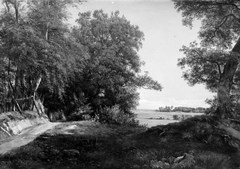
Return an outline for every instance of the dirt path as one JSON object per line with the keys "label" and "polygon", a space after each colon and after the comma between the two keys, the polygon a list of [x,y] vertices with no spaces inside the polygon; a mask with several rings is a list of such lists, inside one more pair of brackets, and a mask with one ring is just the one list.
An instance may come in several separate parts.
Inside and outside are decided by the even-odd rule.
{"label": "dirt path", "polygon": [[0,141],[0,154],[4,154],[8,152],[13,149],[20,147],[29,143],[35,139],[38,136],[48,130],[53,128],[55,126],[61,123],[50,123],[50,122],[48,123],[40,124],[36,126],[31,127],[24,130],[19,134],[8,138]]}

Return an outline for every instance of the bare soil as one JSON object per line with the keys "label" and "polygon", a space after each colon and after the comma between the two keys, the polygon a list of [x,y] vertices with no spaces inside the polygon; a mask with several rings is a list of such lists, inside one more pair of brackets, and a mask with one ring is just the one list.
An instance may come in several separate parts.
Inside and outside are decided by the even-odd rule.
{"label": "bare soil", "polygon": [[25,145],[31,142],[37,137],[41,134],[54,127],[60,123],[52,123],[48,122],[50,123],[45,123],[30,127],[24,130],[20,133],[17,135],[7,138],[3,140],[0,140],[0,154],[4,154],[12,150]]}

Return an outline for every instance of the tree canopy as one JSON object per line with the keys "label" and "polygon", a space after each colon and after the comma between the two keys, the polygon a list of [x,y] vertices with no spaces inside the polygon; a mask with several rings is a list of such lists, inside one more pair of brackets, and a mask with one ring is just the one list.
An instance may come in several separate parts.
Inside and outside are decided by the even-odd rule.
{"label": "tree canopy", "polygon": [[99,106],[109,106],[120,105],[120,108],[124,110],[129,110],[137,105],[138,94],[135,90],[139,87],[144,87],[150,89],[161,90],[161,85],[157,82],[153,80],[146,74],[140,74],[140,68],[143,63],[141,62],[137,52],[142,47],[143,33],[139,30],[138,26],[132,25],[130,23],[125,17],[119,15],[118,11],[109,15],[100,10],[95,10],[92,15],[91,12],[83,13],[79,13],[79,17],[77,20],[78,26],[73,27],[73,35],[79,43],[83,45],[89,56],[89,58],[85,63],[85,67],[81,73],[77,75],[77,78],[83,78],[84,82],[85,83],[79,84],[87,99],[87,102],[91,104],[94,108],[99,108]]}

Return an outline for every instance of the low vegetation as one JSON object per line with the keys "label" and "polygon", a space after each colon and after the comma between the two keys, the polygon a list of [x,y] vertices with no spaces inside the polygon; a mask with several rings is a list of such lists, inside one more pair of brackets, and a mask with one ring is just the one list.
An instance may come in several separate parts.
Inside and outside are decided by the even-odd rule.
{"label": "low vegetation", "polygon": [[5,155],[0,157],[0,166],[6,169],[10,169],[14,168],[18,169],[27,168],[29,169],[46,168],[52,169],[57,168],[84,168],[88,169],[103,168],[108,169],[148,168],[159,168],[163,167],[171,169],[217,169],[234,169],[240,167],[238,148],[231,144],[234,140],[228,137],[224,131],[216,128],[210,124],[214,123],[214,119],[210,117],[202,116],[187,119],[179,123],[175,123],[163,126],[158,126],[148,129],[142,126],[134,127],[110,125],[106,125],[94,122],[86,122],[81,124],[77,122],[64,123],[52,130],[40,136],[30,144],[19,148]]}

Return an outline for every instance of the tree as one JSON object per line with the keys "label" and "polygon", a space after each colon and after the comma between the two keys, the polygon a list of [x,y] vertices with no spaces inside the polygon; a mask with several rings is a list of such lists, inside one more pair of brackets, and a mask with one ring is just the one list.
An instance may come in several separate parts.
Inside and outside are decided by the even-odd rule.
{"label": "tree", "polygon": [[[74,38],[71,36],[70,31],[64,23],[64,20],[67,19],[66,9],[67,5],[72,5],[81,1],[65,0],[58,1],[54,0],[43,0],[41,1],[33,0],[25,2],[20,0],[7,0],[3,1],[5,6],[0,18],[2,24],[0,28],[0,62],[3,66],[1,77],[4,94],[2,98],[11,94],[14,100],[24,100],[24,98],[33,98],[34,102],[40,96],[43,98],[48,98],[54,96],[58,98],[61,98],[64,92],[65,87],[64,87],[72,68],[76,68],[76,63],[77,63],[84,58],[80,45],[76,43]],[[31,104],[26,105],[24,102],[19,106],[23,109],[31,109]],[[36,96],[38,92],[39,96]]]}
{"label": "tree", "polygon": [[240,51],[240,31],[239,27],[240,21],[240,2],[236,0],[221,0],[199,1],[190,0],[186,1],[173,0],[176,9],[182,12],[183,20],[183,24],[186,26],[193,27],[192,23],[194,19],[200,19],[202,24],[199,35],[201,41],[200,46],[193,42],[189,47],[184,46],[181,50],[185,53],[186,57],[179,60],[179,65],[183,68],[188,65],[190,69],[184,73],[184,78],[188,80],[190,84],[202,83],[206,84],[207,88],[213,91],[217,92],[217,102],[218,100],[217,108],[215,112],[219,117],[233,117],[234,115],[231,106],[231,96],[234,90],[239,84],[238,71]]}
{"label": "tree", "polygon": [[121,110],[128,112],[137,105],[138,94],[135,90],[139,87],[144,87],[150,89],[161,90],[161,85],[146,74],[140,74],[140,68],[143,63],[140,60],[137,52],[142,45],[143,33],[139,30],[138,26],[133,25],[123,16],[121,17],[118,12],[113,13],[109,16],[101,10],[95,10],[92,15],[91,12],[83,13],[79,13],[79,19],[77,19],[78,26],[74,27],[73,31],[73,35],[79,43],[83,45],[85,50],[89,55],[89,59],[85,62],[85,66],[82,72],[78,74],[76,78],[81,79],[82,83],[79,84],[80,88],[86,98],[86,102],[90,104],[96,112],[100,112],[101,107],[111,107],[118,104]]}
{"label": "tree", "polygon": [[71,31],[65,23],[69,16],[66,8],[70,5],[74,5],[78,4],[82,2],[81,0],[45,0],[41,1],[33,0],[30,5],[30,9],[29,16],[31,25],[39,32],[41,37],[48,46],[45,50],[45,56],[48,61],[48,66],[45,62],[45,68],[43,73],[46,78],[45,78],[42,86],[40,86],[39,91],[40,95],[44,98],[45,102],[45,106],[51,111],[58,111],[58,106],[62,103],[65,93],[67,83],[68,85],[69,78],[75,70],[76,68],[78,72],[81,67],[80,62],[85,58],[82,48],[82,46],[78,44],[73,36],[71,36]]}
{"label": "tree", "polygon": [[[63,110],[68,113],[73,112],[82,107],[88,108],[88,104],[98,113],[105,107],[111,107],[117,105],[125,112],[129,112],[131,108],[137,106],[138,94],[136,91],[137,87],[142,87],[150,89],[161,90],[161,85],[156,81],[149,77],[147,73],[141,75],[140,68],[142,64],[137,53],[141,45],[143,38],[143,34],[138,27],[130,24],[125,17],[120,17],[118,12],[112,13],[110,17],[102,11],[95,11],[92,17],[90,13],[79,14],[78,26],[70,30],[64,22],[68,17],[66,10],[66,6],[76,4],[82,1],[66,0],[44,0],[40,1],[36,0],[25,1],[19,0],[4,0],[5,8],[0,16],[0,20],[2,24],[0,27],[0,61],[1,68],[0,81],[0,94],[1,100],[8,98],[15,101],[17,106],[19,103],[19,109],[28,110],[32,108],[37,99],[41,99],[48,110],[53,111]],[[26,104],[26,99],[33,98],[33,102]]]}
{"label": "tree", "polygon": [[22,111],[16,99],[19,94],[16,89],[19,84],[20,80],[19,80],[22,69],[24,66],[23,62],[27,60],[23,57],[22,57],[24,52],[27,52],[25,47],[25,43],[21,42],[22,38],[26,35],[27,29],[21,25],[22,21],[25,18],[21,16],[21,9],[20,11],[21,3],[18,1],[14,1],[6,0],[2,2],[6,7],[2,14],[0,18],[2,24],[0,31],[1,48],[0,49],[2,66],[1,79],[2,77],[3,90],[5,90],[5,94],[1,96],[11,96],[12,101],[4,100],[5,103],[13,101],[20,112]]}

